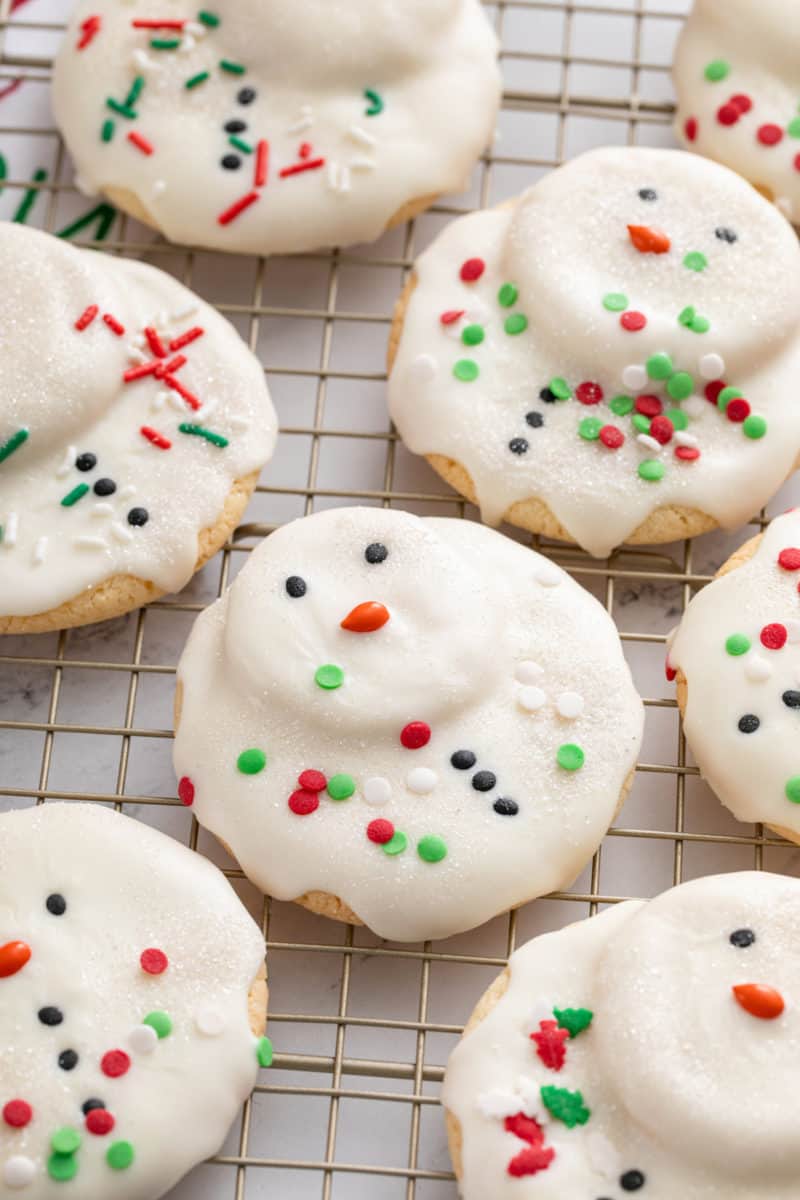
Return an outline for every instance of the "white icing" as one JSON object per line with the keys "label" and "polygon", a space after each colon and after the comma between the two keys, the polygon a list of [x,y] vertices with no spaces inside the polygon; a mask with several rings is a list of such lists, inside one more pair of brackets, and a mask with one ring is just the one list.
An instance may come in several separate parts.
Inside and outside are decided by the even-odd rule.
{"label": "white icing", "polygon": [[[414,453],[443,455],[458,461],[472,477],[484,520],[495,525],[515,502],[540,497],[577,542],[596,555],[606,555],[659,507],[676,505],[700,509],[729,529],[740,525],[769,499],[792,468],[800,446],[800,411],[793,398],[800,367],[800,249],[791,228],[748,184],[722,167],[681,152],[617,147],[591,152],[552,172],[509,206],[464,216],[449,226],[416,263],[417,284],[406,309],[401,340],[389,383],[390,411],[404,441]],[[696,392],[705,388],[701,364],[710,371],[709,358],[723,360],[727,385],[738,388],[767,426],[766,435],[756,440],[702,396],[672,401],[664,383],[649,379],[644,365],[656,354],[668,354],[675,369],[690,376]],[[639,443],[631,415],[617,415],[608,402],[621,393],[635,397],[654,393],[668,409],[682,409],[702,456],[693,462],[676,458],[676,441]],[[467,308],[478,296],[492,311],[480,344],[450,345],[440,315]],[[574,390],[584,381],[600,383],[603,402],[581,404],[577,398],[547,403],[539,392],[560,377]],[[658,227],[670,237],[668,253],[640,253],[628,235],[628,225]],[[618,450],[579,435],[579,424],[589,417],[621,430],[626,440]],[[602,301],[610,294],[625,295],[628,309],[646,315],[646,329],[629,333]],[[476,283],[460,279],[461,264],[477,256],[487,267]],[[689,308],[710,322],[709,331],[698,334],[677,319]],[[454,365],[463,358],[478,364],[479,377],[467,383],[454,376]],[[638,476],[643,459],[663,465],[664,477],[656,483]],[[433,358],[437,369],[427,381],[412,369],[422,354]],[[505,332],[504,320],[519,313],[528,319],[528,328],[513,336]],[[505,308],[497,297],[507,282],[519,288],[516,303]],[[706,256],[703,271],[686,268],[683,260],[692,253]],[[714,236],[723,224],[739,233],[733,245]],[[528,443],[527,451],[512,453],[518,438]],[[656,200],[640,198],[640,190],[656,191]],[[544,422],[537,428],[525,419],[528,413]]]}
{"label": "white icing", "polygon": [[[81,24],[98,9],[95,0],[78,0],[54,68],[54,112],[80,173],[96,190],[123,189],[137,196],[155,224],[170,240],[250,253],[290,252],[376,239],[399,210],[412,201],[465,188],[471,169],[490,140],[500,99],[497,41],[478,0],[217,0],[210,6],[221,22],[190,46],[185,31],[135,29],[132,20],[152,17],[182,20],[197,15],[194,0],[152,0],[103,6],[101,30],[84,50],[77,50]],[[145,82],[134,104],[135,119],[107,108],[106,97],[124,102],[138,76]],[[227,225],[219,224],[218,216],[253,191],[258,199]],[[269,160],[263,184],[258,181],[255,148],[261,140],[269,143]],[[148,49],[152,39],[180,38],[184,51]],[[153,149],[145,155],[127,140],[131,132],[144,137]],[[246,122],[246,128],[231,136],[223,127],[232,120]],[[106,121],[114,121],[113,139],[104,142],[100,131]],[[320,165],[286,177],[281,172],[305,163]],[[238,169],[224,169],[221,160],[228,154],[239,160]],[[220,68],[222,60],[245,67],[241,75]],[[255,93],[249,104],[237,99],[244,87]],[[185,82],[205,72],[209,76],[190,89]],[[377,93],[383,111],[369,98],[368,91]],[[147,51],[147,60],[133,59],[135,51]],[[233,135],[246,144],[244,150],[229,141]]]}
{"label": "white icing", "polygon": [[[118,573],[152,581],[165,592],[179,590],[190,578],[198,556],[198,533],[218,520],[234,481],[261,467],[271,456],[276,434],[276,420],[260,366],[227,321],[168,276],[144,264],[79,249],[27,227],[4,222],[0,227],[0,277],[11,319],[3,344],[2,405],[0,412],[0,447],[24,428],[29,438],[0,463],[0,615],[25,616],[47,611]],[[195,326],[206,332],[178,352],[187,359],[174,376],[198,400],[214,398],[218,405],[211,420],[179,397],[179,410],[150,415],[150,400],[161,384],[151,375],[126,384],[122,377],[131,367],[124,338],[116,336],[102,318],[108,312],[130,332],[148,327],[159,307],[185,308],[190,301],[197,316],[163,320],[163,345]],[[181,423],[204,426],[229,440],[223,449],[178,430]],[[149,514],[146,525],[134,527],[128,523],[132,497]],[[157,429],[172,445],[161,451],[143,437],[141,427]],[[118,490],[102,498],[92,490],[101,478],[113,480]],[[98,305],[97,317],[80,332],[74,326],[89,307]],[[81,484],[91,489],[69,508],[60,502]],[[232,417],[245,416],[253,427],[246,437],[235,432]],[[77,470],[76,459],[87,452],[98,460],[90,471]],[[109,526],[100,523],[98,513],[115,518]]]}
{"label": "white icing", "polygon": [[[216,1152],[257,1076],[257,1042],[248,1025],[248,992],[264,958],[264,942],[256,926],[221,873],[211,863],[153,829],[100,806],[50,803],[0,816],[0,947],[19,940],[30,947],[30,958],[18,973],[0,979],[0,1027],[3,1031],[0,1112],[11,1099],[27,1101],[34,1113],[24,1128],[13,1128],[0,1117],[0,1195],[26,1188],[30,1200],[54,1200],[68,1194],[87,1200],[150,1200],[169,1190],[192,1166]],[[55,1181],[46,1172],[52,1136],[66,1126],[80,1132],[76,1177],[69,1183]],[[104,1137],[89,1132],[81,1107],[89,1098],[103,1099],[116,1124]],[[194,1012],[209,1004],[223,1014],[224,1028],[213,1040],[196,1032]],[[131,1143],[135,1159],[127,1169],[115,1170],[105,1161],[108,1149],[117,1140]],[[110,1078],[100,1069],[103,1055],[118,1048],[131,1057],[126,1074]],[[169,962],[161,975],[146,974],[139,963],[143,949],[162,948]],[[161,1038],[141,1021],[152,1012],[166,1012],[172,1023],[171,1033]],[[36,1015],[43,1005],[61,1009],[61,1024],[43,1025]],[[76,1051],[79,1060],[71,1071],[60,1068],[57,1058],[66,1048]],[[52,894],[64,896],[66,912],[55,916],[45,905]]]}
{"label": "white icing", "polygon": [[[799,144],[797,59],[800,48],[800,10],[789,0],[724,0],[696,0],[677,44],[673,73],[678,102],[675,130],[688,148],[721,162],[757,185],[768,188],[786,218],[800,220],[800,172],[796,164]],[[745,95],[752,107],[730,126],[720,123],[717,114],[733,98]],[[765,145],[757,135],[764,125],[777,125],[783,135],[776,144]],[[708,80],[705,70],[712,64],[727,64],[728,70],[723,79]],[[687,120],[696,122],[696,137],[688,137]]]}
{"label": "white icing", "polygon": [[[197,819],[229,845],[251,879],[274,896],[289,900],[316,888],[340,897],[380,936],[406,941],[451,935],[531,897],[567,885],[585,865],[608,826],[641,740],[642,714],[612,621],[592,596],[540,555],[474,522],[418,518],[402,511],[366,509],[333,509],[280,528],[253,553],[228,593],[198,618],[179,667],[184,702],[175,747],[176,771],[194,781]],[[538,662],[551,697],[580,688],[587,712],[567,727],[550,704],[533,719],[516,704],[518,666]],[[351,775],[356,791],[349,800],[333,801],[323,791],[316,811],[299,817],[287,806],[302,771]],[[356,634],[339,627],[344,617],[367,599],[386,605],[390,619],[375,632]],[[365,834],[372,820],[388,820],[408,839],[405,851],[388,855]],[[438,775],[436,789],[423,799],[408,793],[405,779],[417,763]],[[432,732],[428,744],[412,751],[401,744],[400,733],[411,722],[426,722]],[[236,770],[239,753],[252,747],[267,753],[267,766],[254,776]],[[315,672],[324,663],[341,667],[345,684],[328,692],[315,685]],[[569,742],[584,748],[585,764],[573,772],[557,765],[557,750]],[[423,861],[416,847],[428,835],[443,838],[448,854],[439,862]],[[497,784],[487,792],[471,786],[477,771],[494,772]],[[367,563],[364,550],[378,541],[390,552],[381,563]],[[291,575],[306,580],[306,595],[292,599],[284,586]],[[450,757],[461,749],[475,754],[475,766],[456,770]],[[517,801],[518,815],[500,815],[492,806],[502,797]],[[537,576],[557,579],[559,587],[538,587]]]}
{"label": "white icing", "polygon": [[[627,1172],[641,1171],[645,1184],[634,1193],[650,1200],[755,1200],[795,1200],[800,1160],[793,1100],[800,1058],[800,956],[796,953],[800,900],[799,880],[764,873],[746,872],[702,879],[680,886],[645,904],[625,902],[594,918],[533,940],[511,956],[509,988],[490,1013],[454,1050],[447,1068],[442,1101],[462,1125],[463,1200],[516,1200],[522,1196],[545,1200],[628,1196],[622,1180]],[[544,1144],[556,1151],[549,1167],[521,1180],[508,1174],[508,1164],[527,1144],[503,1128],[516,1081],[522,1073],[535,1085],[578,1090],[591,1114],[586,1124],[570,1128],[555,1118],[544,1129]],[[559,1008],[588,1008],[594,1015],[590,1027],[566,1042],[566,1061],[560,1072],[546,1067],[526,1031],[531,995],[543,987]],[[775,1020],[760,1020],[737,1003],[731,988],[750,981],[778,989],[786,1010]],[[756,941],[742,950],[729,942],[732,931],[752,928]]]}
{"label": "white icing", "polygon": [[[711,787],[740,820],[762,822],[800,832],[800,804],[788,800],[785,791],[788,780],[797,778],[800,799],[800,707],[789,707],[782,698],[788,691],[800,698],[800,645],[795,636],[800,570],[785,570],[777,562],[781,550],[800,547],[800,511],[795,510],[775,519],[765,532],[755,554],[747,562],[712,582],[691,601],[669,654],[670,664],[684,672],[689,687],[684,723],[686,735],[702,773]],[[788,636],[782,649],[764,648],[759,637],[765,626],[782,623]],[[737,657],[726,652],[726,639],[734,633],[745,634],[752,648]],[[742,733],[737,725],[743,715],[755,715],[761,723],[754,733]]]}

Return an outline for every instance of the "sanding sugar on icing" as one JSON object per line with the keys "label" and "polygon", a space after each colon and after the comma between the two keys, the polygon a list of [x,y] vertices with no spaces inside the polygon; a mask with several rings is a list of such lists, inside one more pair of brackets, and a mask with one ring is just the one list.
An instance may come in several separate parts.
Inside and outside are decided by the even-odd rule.
{"label": "sanding sugar on icing", "polygon": [[230,591],[198,619],[178,668],[183,700],[175,747],[175,770],[200,822],[229,845],[252,881],[283,900],[319,890],[338,897],[380,936],[406,941],[450,935],[574,879],[607,829],[637,754],[643,718],[614,626],[601,606],[555,564],[475,522],[418,518],[405,512],[362,508],[325,511],[280,528],[252,554]]}
{"label": "sanding sugar on icing", "polygon": [[[418,261],[389,384],[390,411],[406,444],[415,452],[457,461],[472,478],[483,518],[495,525],[515,503],[539,497],[575,540],[596,556],[606,555],[657,510],[678,506],[703,512],[727,528],[738,526],[771,497],[789,473],[800,450],[800,412],[792,399],[800,365],[800,250],[790,227],[748,184],[725,169],[683,152],[616,147],[587,153],[546,176],[509,206],[468,215],[450,224]],[[489,315],[477,324],[467,315],[479,299]],[[431,365],[423,377],[415,366],[422,358]]]}

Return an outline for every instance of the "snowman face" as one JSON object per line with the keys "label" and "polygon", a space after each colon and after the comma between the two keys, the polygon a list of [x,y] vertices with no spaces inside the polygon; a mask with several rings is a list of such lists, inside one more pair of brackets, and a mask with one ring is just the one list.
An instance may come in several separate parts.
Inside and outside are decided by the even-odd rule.
{"label": "snowman face", "polygon": [[[501,621],[507,584],[485,564],[474,561],[438,535],[435,522],[422,523],[406,513],[374,509],[325,512],[280,529],[267,540],[266,552],[246,567],[229,597],[228,630],[253,629],[253,643],[240,651],[241,638],[227,637],[227,652],[245,692],[261,697],[268,693],[284,707],[352,732],[395,727],[413,712],[430,719],[482,700],[509,668],[510,650],[504,652]],[[480,647],[473,641],[476,629],[483,630]]]}
{"label": "snowman face", "polygon": [[[686,362],[712,351],[722,355],[727,364],[760,362],[796,331],[795,315],[800,301],[796,240],[787,222],[747,184],[727,170],[687,154],[653,150],[609,149],[586,155],[543,180],[519,205],[512,227],[508,262],[537,307],[537,327],[574,349],[578,337],[585,358],[587,349],[609,362],[639,361],[654,351],[667,351]],[[607,300],[621,296],[620,306],[645,317],[645,327],[632,333],[621,326],[618,312]]]}
{"label": "snowman face", "polygon": [[764,1171],[797,1172],[800,1162],[793,1097],[800,1063],[800,955],[796,952],[800,904],[796,880],[756,873],[700,881],[664,894],[639,910],[608,947],[601,964],[596,1032],[604,1072],[631,1118],[665,1146],[686,1157],[730,1168],[732,1160],[741,1165],[741,1174],[764,1179]]}

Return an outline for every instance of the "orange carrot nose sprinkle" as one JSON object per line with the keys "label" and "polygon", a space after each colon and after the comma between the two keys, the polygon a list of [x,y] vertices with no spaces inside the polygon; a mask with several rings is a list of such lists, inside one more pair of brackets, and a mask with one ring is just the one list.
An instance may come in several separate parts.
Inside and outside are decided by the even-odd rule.
{"label": "orange carrot nose sprinkle", "polygon": [[358,605],[341,621],[341,627],[346,630],[358,633],[366,633],[378,630],[390,620],[390,614],[388,610],[383,604],[373,601],[368,601]]}
{"label": "orange carrot nose sprinkle", "polygon": [[775,1019],[783,1013],[785,1006],[784,1000],[780,992],[768,985],[749,983],[734,986],[732,989],[735,999],[742,1008],[751,1015],[760,1019],[769,1020]]}
{"label": "orange carrot nose sprinkle", "polygon": [[21,941],[12,941],[0,947],[0,978],[5,978],[15,975],[24,967],[31,957],[31,949],[27,944]]}
{"label": "orange carrot nose sprinkle", "polygon": [[671,243],[669,237],[661,231],[647,226],[628,225],[628,234],[633,245],[640,253],[665,254],[671,249]]}

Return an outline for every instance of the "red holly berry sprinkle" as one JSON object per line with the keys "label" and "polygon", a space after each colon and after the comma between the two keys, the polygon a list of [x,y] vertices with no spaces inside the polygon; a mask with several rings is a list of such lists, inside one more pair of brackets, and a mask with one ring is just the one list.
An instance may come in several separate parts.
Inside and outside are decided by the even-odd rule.
{"label": "red holly berry sprinkle", "polygon": [[731,126],[736,124],[740,118],[741,114],[739,110],[736,106],[729,102],[721,106],[718,110],[717,115],[717,119],[720,124],[724,126]]}
{"label": "red holly berry sprinkle", "polygon": [[507,1168],[508,1174],[515,1177],[521,1177],[533,1175],[548,1168],[555,1157],[555,1152],[554,1148],[538,1145],[525,1148],[512,1159]]}
{"label": "red holly berry sprinkle", "polygon": [[599,439],[603,445],[610,449],[618,449],[624,444],[625,438],[624,433],[619,429],[612,425],[604,425],[599,432]]}
{"label": "red holly berry sprinkle", "polygon": [[716,406],[720,392],[727,386],[724,380],[717,380],[708,383],[704,390],[705,398],[711,403]]}
{"label": "red holly berry sprinkle", "polygon": [[800,171],[800,152],[794,157],[793,163],[795,170]]}
{"label": "red holly berry sprinkle", "polygon": [[788,636],[787,631],[784,625],[779,623],[772,623],[763,627],[760,634],[761,643],[768,649],[775,650],[779,650],[785,645]]}
{"label": "red holly berry sprinkle", "polygon": [[620,318],[620,323],[623,329],[630,332],[637,332],[643,330],[647,324],[647,318],[643,313],[632,310],[623,313]]}
{"label": "red holly berry sprinkle", "polygon": [[757,134],[758,141],[766,146],[772,146],[777,144],[783,139],[783,131],[780,126],[770,123],[766,123],[759,127]]}
{"label": "red holly berry sprinkle", "polygon": [[669,443],[674,433],[674,427],[671,420],[667,416],[659,415],[652,419],[649,432],[660,444],[665,445]]}
{"label": "red holly berry sprinkle", "polygon": [[304,789],[300,789],[293,792],[289,799],[288,804],[291,811],[297,815],[302,816],[309,815],[315,811],[319,805],[319,799],[316,793]]}
{"label": "red holly berry sprinkle", "polygon": [[675,450],[675,457],[683,461],[695,461],[700,458],[701,454],[699,448],[688,446],[678,446]]}
{"label": "red holly berry sprinkle", "polygon": [[506,1117],[504,1124],[505,1130],[531,1145],[541,1144],[544,1140],[544,1133],[537,1121],[521,1112],[514,1115]]}
{"label": "red holly berry sprinkle", "polygon": [[800,548],[786,548],[779,553],[778,562],[779,566],[788,571],[795,571],[800,570]]}
{"label": "red holly berry sprinkle", "polygon": [[108,1078],[117,1078],[125,1075],[130,1068],[131,1064],[131,1060],[127,1053],[118,1049],[107,1052],[101,1060],[101,1070]]}
{"label": "red holly berry sprinkle", "polygon": [[401,744],[408,749],[418,749],[423,747],[429,742],[431,735],[430,727],[424,722],[420,721],[413,721],[406,725],[402,730],[400,736]]}
{"label": "red holly berry sprinkle", "polygon": [[750,111],[753,107],[753,103],[750,97],[745,94],[735,94],[730,99],[729,103],[737,109],[743,115]]}
{"label": "red holly berry sprinkle", "polygon": [[727,418],[732,422],[737,423],[741,423],[750,415],[751,407],[749,403],[746,399],[739,397],[729,401],[725,411]]}
{"label": "red holly berry sprinkle", "polygon": [[564,1043],[570,1036],[568,1029],[561,1029],[555,1020],[541,1020],[539,1030],[530,1035],[532,1040],[536,1045],[536,1052],[539,1058],[547,1068],[560,1072],[566,1060],[566,1048]]}
{"label": "red holly berry sprinkle", "polygon": [[327,787],[327,777],[321,772],[314,769],[307,769],[302,772],[298,778],[298,783],[301,789],[314,793],[322,792]]}
{"label": "red holly berry sprinkle", "polygon": [[104,1109],[93,1109],[87,1114],[85,1124],[88,1131],[97,1136],[104,1136],[113,1130],[115,1123],[115,1119],[111,1113]]}
{"label": "red holly berry sprinkle", "polygon": [[484,273],[486,264],[482,259],[477,257],[466,260],[462,265],[460,272],[460,278],[465,282],[476,282]]}
{"label": "red holly berry sprinkle", "polygon": [[392,822],[382,818],[371,820],[367,827],[367,836],[371,842],[383,845],[391,841],[395,833],[395,828]]}
{"label": "red holly berry sprinkle", "polygon": [[454,324],[457,321],[464,315],[465,310],[447,310],[441,314],[440,321],[442,325],[447,326]]}
{"label": "red holly berry sprinkle", "polygon": [[593,405],[601,402],[605,396],[602,387],[596,382],[587,381],[579,384],[576,388],[575,394],[577,399],[584,405]]}
{"label": "red holly berry sprinkle", "polygon": [[142,970],[151,975],[159,975],[165,972],[169,965],[167,956],[162,950],[155,948],[148,948],[143,951],[140,957],[140,962]]}
{"label": "red holly berry sprinkle", "polygon": [[13,1099],[5,1104],[2,1111],[3,1121],[9,1126],[13,1128],[23,1128],[30,1122],[33,1116],[33,1110],[30,1104],[21,1099]]}
{"label": "red holly berry sprinkle", "polygon": [[656,396],[650,395],[642,395],[636,398],[635,407],[636,411],[648,417],[655,417],[661,414],[663,410],[662,402]]}
{"label": "red holly berry sprinkle", "polygon": [[665,662],[665,672],[666,678],[668,682],[673,682],[677,675],[677,670],[670,666],[668,658]]}
{"label": "red holly berry sprinkle", "polygon": [[178,796],[184,806],[192,806],[195,796],[195,788],[193,782],[187,775],[180,779],[178,786]]}
{"label": "red holly berry sprinkle", "polygon": [[686,121],[684,127],[684,132],[685,136],[689,142],[695,142],[698,132],[698,120],[694,117],[689,117]]}

